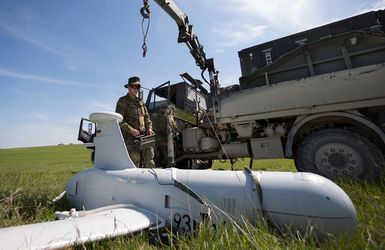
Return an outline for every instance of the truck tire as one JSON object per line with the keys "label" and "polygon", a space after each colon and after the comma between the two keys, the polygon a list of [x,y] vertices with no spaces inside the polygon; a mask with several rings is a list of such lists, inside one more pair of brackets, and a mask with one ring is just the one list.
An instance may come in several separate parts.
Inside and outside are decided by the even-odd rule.
{"label": "truck tire", "polygon": [[334,180],[339,178],[361,180],[378,178],[384,168],[385,164],[384,156],[376,145],[370,142],[367,138],[362,136],[357,133],[345,129],[337,128],[330,128],[316,131],[307,136],[300,144],[296,156],[296,166],[299,171],[313,172]]}

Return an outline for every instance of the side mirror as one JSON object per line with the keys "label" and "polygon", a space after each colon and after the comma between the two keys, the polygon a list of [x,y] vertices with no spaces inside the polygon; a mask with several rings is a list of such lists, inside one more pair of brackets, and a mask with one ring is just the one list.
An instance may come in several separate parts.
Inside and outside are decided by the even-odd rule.
{"label": "side mirror", "polygon": [[90,120],[83,118],[82,118],[80,123],[78,136],[78,140],[83,142],[84,143],[92,143],[94,138],[96,135],[96,123],[90,121]]}

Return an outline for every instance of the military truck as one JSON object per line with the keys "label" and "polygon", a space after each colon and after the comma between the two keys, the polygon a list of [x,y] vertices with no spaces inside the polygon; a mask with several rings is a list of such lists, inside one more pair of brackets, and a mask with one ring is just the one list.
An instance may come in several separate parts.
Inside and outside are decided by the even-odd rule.
{"label": "military truck", "polygon": [[385,10],[370,12],[241,50],[239,54],[242,73],[238,84],[222,88],[214,88],[212,83],[216,81],[217,75],[210,74],[210,92],[205,89],[203,83],[187,74],[182,74],[183,82],[172,84],[168,82],[150,91],[146,104],[151,113],[156,114],[159,106],[163,103],[175,106],[180,132],[169,145],[169,166],[184,168],[209,168],[213,159],[229,159],[233,161],[238,158],[249,157],[253,159],[293,158],[298,170],[314,172],[333,179],[339,177],[356,179],[377,178],[384,172],[385,159]]}

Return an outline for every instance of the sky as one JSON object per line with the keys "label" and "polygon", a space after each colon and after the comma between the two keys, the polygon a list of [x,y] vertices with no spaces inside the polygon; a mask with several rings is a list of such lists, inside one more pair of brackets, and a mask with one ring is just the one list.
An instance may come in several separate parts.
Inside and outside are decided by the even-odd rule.
{"label": "sky", "polygon": [[[123,86],[129,76],[140,76],[143,87],[152,88],[170,80],[172,84],[179,82],[181,73],[188,72],[194,77],[200,78],[200,70],[196,65],[186,46],[177,42],[178,31],[175,23],[154,1],[149,0],[151,12],[152,12],[147,40],[148,51],[146,57],[142,58],[142,18],[139,11],[143,4],[143,0],[66,0],[0,0],[0,148],[13,148],[76,143],[80,117],[88,118],[90,113],[100,111],[114,111],[117,100],[128,92]],[[238,55],[238,51],[248,47],[372,10],[385,9],[385,0],[174,0],[175,4],[187,15],[206,53],[207,58],[214,57],[222,87],[237,83],[241,74]]]}

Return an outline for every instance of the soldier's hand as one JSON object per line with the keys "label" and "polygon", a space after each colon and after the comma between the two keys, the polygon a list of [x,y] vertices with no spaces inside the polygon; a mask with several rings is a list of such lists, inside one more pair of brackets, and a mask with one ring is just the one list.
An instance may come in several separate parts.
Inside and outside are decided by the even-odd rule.
{"label": "soldier's hand", "polygon": [[149,128],[147,132],[149,136],[150,135],[153,135],[154,133],[152,129],[153,128]]}
{"label": "soldier's hand", "polygon": [[130,132],[133,136],[137,136],[141,134],[140,133],[139,130],[132,128],[130,131]]}

